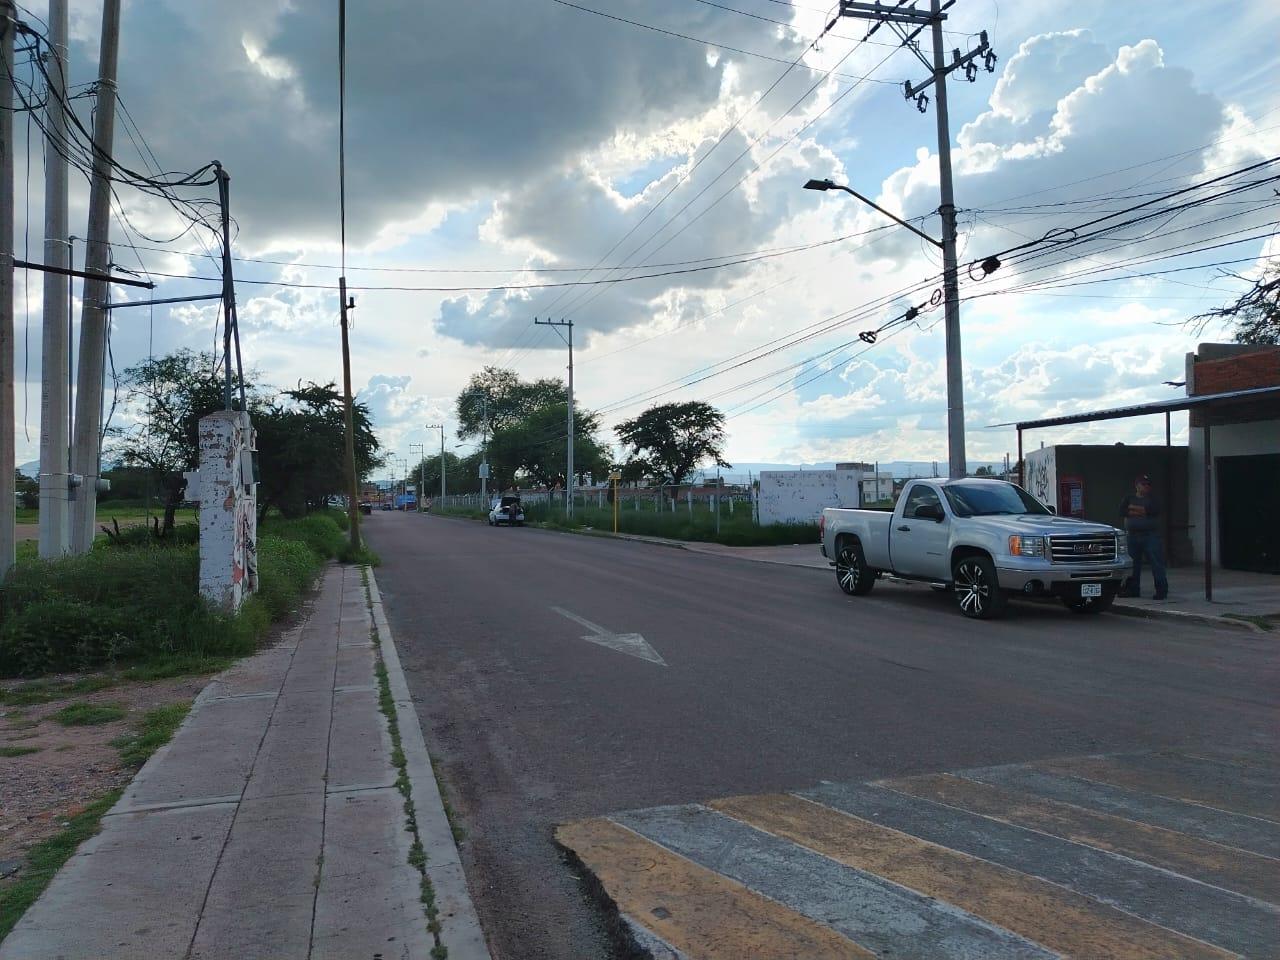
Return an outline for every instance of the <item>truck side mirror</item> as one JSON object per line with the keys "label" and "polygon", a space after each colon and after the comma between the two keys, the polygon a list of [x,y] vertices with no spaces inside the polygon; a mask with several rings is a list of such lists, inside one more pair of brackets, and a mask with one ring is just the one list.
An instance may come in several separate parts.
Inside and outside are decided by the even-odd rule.
{"label": "truck side mirror", "polygon": [[937,522],[941,522],[946,518],[941,504],[925,504],[917,508],[916,513],[916,517],[922,519],[928,519]]}

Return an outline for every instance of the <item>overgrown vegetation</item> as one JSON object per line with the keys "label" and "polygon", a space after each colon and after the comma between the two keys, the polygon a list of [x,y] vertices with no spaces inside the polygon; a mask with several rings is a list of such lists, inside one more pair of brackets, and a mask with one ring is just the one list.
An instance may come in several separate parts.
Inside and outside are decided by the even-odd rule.
{"label": "overgrown vegetation", "polygon": [[[748,505],[732,514],[728,513],[727,506],[721,505],[720,529],[717,533],[715,514],[703,505],[695,505],[692,515],[682,502],[673,512],[669,507],[657,511],[651,503],[638,510],[629,504],[619,504],[618,533],[686,541],[713,542],[731,546],[762,546],[818,543],[819,537],[817,524],[785,524],[761,526],[755,524]],[[562,505],[538,503],[525,505],[526,524],[572,531],[587,529],[612,532],[614,520],[612,510],[607,508],[576,506],[572,518],[566,517]],[[461,507],[444,511],[445,515],[485,520],[487,512],[478,508]]]}
{"label": "overgrown vegetation", "polygon": [[[179,542],[100,544],[88,554],[47,562],[23,557],[0,587],[0,676],[26,676],[146,663],[159,670],[164,665],[243,655],[252,651],[274,622],[293,612],[327,560],[346,558],[349,545],[340,528],[337,511],[325,511],[294,520],[277,519],[258,540],[258,591],[234,618],[210,609],[199,594],[198,546]],[[377,561],[365,553],[360,562]]]}

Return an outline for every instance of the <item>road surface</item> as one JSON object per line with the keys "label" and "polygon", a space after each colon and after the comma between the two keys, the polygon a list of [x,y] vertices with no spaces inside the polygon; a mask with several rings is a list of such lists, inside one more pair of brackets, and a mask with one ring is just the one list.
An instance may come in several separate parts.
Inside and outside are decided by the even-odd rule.
{"label": "road surface", "polygon": [[[703,555],[663,546],[414,515],[380,514],[365,519],[367,539],[383,560],[377,576],[425,733],[466,838],[461,847],[469,880],[495,958],[604,958],[623,955],[578,861],[571,864],[554,843],[556,827],[631,811],[628,829],[699,846],[695,826],[644,810],[667,805],[730,804],[725,798],[753,795],[755,816],[783,816],[759,796],[810,791],[825,783],[862,785],[895,777],[893,789],[937,797],[936,774],[997,769],[995,779],[1041,775],[1025,765],[1102,754],[1240,755],[1273,758],[1277,700],[1276,641],[1260,634],[1110,616],[1080,617],[1056,605],[1015,604],[1006,620],[982,624],[959,616],[949,595],[883,584],[868,598],[846,598],[826,572]],[[871,787],[840,787],[863,804]],[[690,816],[721,816],[708,807],[685,807]]]}

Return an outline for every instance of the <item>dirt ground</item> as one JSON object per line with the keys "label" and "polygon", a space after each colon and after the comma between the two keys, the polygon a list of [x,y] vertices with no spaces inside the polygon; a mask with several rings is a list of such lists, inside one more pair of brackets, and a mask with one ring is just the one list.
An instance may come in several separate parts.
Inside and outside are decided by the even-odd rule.
{"label": "dirt ground", "polygon": [[[136,771],[121,764],[118,751],[110,742],[128,733],[145,712],[170,703],[191,701],[208,681],[209,677],[182,677],[150,682],[130,682],[91,693],[77,694],[38,705],[12,706],[0,702],[0,748],[36,748],[38,752],[16,757],[0,756],[0,876],[24,859],[25,852],[34,844],[59,831],[67,819],[89,803],[129,781]],[[122,719],[99,725],[65,727],[50,717],[72,703],[116,705],[128,711]],[[18,683],[0,683],[0,691],[14,688]]]}

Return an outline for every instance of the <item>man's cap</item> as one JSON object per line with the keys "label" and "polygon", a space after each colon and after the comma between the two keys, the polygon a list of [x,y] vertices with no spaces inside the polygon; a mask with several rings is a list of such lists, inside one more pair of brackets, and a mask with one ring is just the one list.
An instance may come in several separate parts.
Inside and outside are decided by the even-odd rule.
{"label": "man's cap", "polygon": [[1152,482],[1150,475],[1146,474],[1140,474],[1135,478],[1135,482],[1145,483],[1149,484]]}

